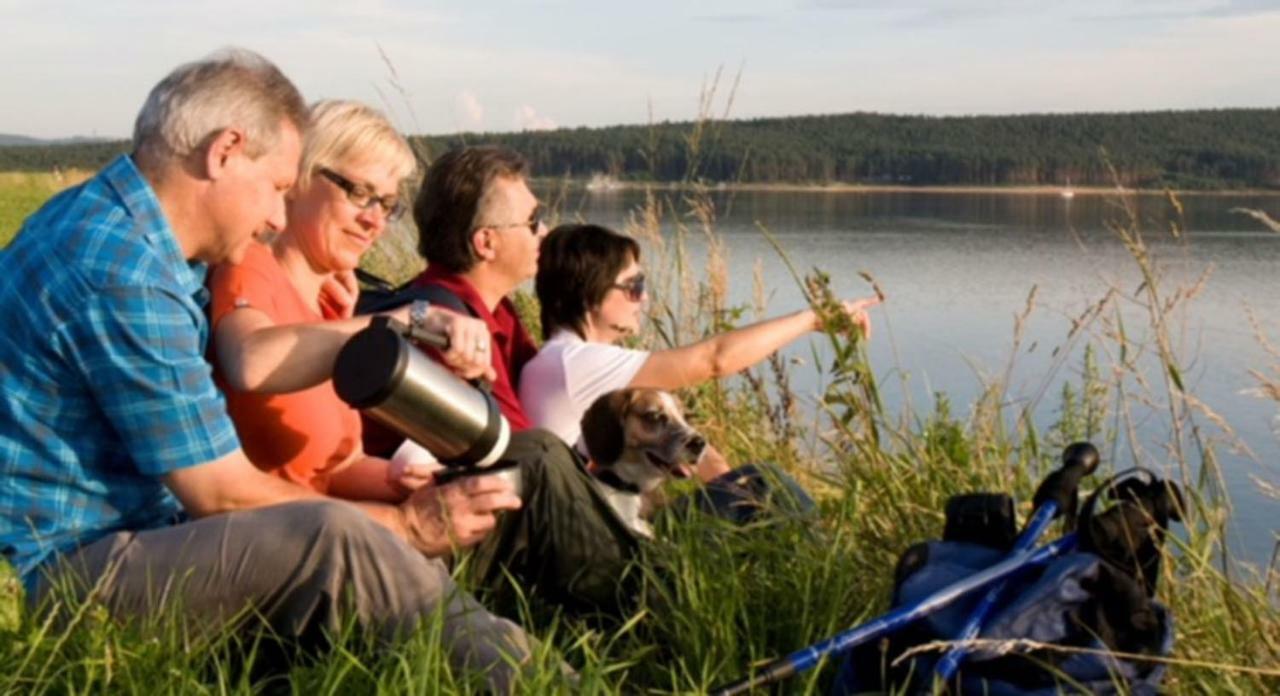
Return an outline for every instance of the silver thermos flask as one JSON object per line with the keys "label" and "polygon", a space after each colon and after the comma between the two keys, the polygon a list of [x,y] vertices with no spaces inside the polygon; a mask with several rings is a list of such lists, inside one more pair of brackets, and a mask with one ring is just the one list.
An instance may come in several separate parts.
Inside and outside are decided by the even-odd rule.
{"label": "silver thermos flask", "polygon": [[466,382],[420,351],[407,340],[408,328],[396,320],[381,316],[374,318],[370,326],[351,337],[338,354],[334,370],[334,386],[339,397],[349,405],[371,415],[389,427],[418,443],[447,465],[486,468],[496,463],[506,449],[510,439],[510,427],[491,394]]}

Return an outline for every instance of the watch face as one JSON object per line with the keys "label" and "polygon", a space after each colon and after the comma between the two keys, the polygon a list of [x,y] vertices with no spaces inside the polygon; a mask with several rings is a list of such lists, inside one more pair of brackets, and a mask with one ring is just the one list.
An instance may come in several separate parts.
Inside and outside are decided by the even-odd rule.
{"label": "watch face", "polygon": [[410,324],[416,328],[425,328],[430,303],[424,300],[416,300],[411,304],[409,314]]}

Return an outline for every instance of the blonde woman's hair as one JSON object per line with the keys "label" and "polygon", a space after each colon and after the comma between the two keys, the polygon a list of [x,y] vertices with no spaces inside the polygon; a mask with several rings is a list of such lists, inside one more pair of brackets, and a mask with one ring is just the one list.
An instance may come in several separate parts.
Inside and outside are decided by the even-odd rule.
{"label": "blonde woman's hair", "polygon": [[417,166],[413,151],[405,139],[380,111],[358,102],[341,100],[319,101],[311,107],[308,131],[304,138],[297,185],[301,190],[310,185],[311,176],[321,167],[333,169],[354,158],[366,162],[386,163],[391,167],[398,181],[412,176]]}
{"label": "blonde woman's hair", "polygon": [[245,131],[245,154],[254,160],[272,149],[280,138],[282,122],[291,123],[301,134],[305,131],[308,116],[305,102],[292,82],[270,61],[255,52],[235,48],[222,50],[204,59],[179,66],[152,89],[135,122],[133,138],[135,157],[155,161],[184,158],[203,147],[226,128],[238,127]]}

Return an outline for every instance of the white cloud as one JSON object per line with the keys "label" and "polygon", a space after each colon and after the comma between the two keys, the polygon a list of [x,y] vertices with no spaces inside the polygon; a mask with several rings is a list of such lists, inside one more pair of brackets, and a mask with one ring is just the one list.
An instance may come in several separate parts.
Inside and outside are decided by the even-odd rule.
{"label": "white cloud", "polygon": [[523,104],[517,109],[515,115],[514,123],[517,130],[551,130],[557,127],[556,122],[549,117],[538,113],[535,108],[527,104]]}
{"label": "white cloud", "polygon": [[[262,51],[292,77],[308,99],[353,98],[380,106],[416,133],[547,128],[693,118],[698,111],[699,77],[721,65],[728,66],[717,96],[727,95],[734,67],[745,57],[748,64],[729,116],[746,117],[867,110],[939,114],[1275,105],[1274,38],[1280,30],[1278,0],[1077,0],[1071,3],[1031,3],[1003,0],[709,0],[693,9],[670,0],[648,4],[561,2],[554,16],[525,2],[470,3],[424,10],[412,0],[343,1],[194,0],[159,5],[145,0],[0,0],[0,64],[8,65],[0,86],[0,131],[50,137],[91,134],[125,137],[147,92],[171,67],[230,44]],[[680,50],[652,51],[655,34]],[[542,37],[557,34],[580,36],[575,42],[547,42]]]}
{"label": "white cloud", "polygon": [[458,94],[455,103],[455,111],[459,130],[468,131],[478,131],[483,130],[485,109],[475,94],[470,90],[464,90]]}

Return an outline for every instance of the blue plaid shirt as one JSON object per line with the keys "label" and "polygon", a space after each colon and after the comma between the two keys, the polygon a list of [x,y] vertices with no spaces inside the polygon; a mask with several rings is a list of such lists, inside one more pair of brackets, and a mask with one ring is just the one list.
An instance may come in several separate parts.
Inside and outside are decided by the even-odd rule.
{"label": "blue plaid shirt", "polygon": [[146,529],[174,522],[182,508],[158,478],[165,473],[231,454],[240,444],[203,355],[208,336],[203,265],[187,263],[154,193],[128,156],[119,157],[91,180],[55,196],[25,222],[14,241],[0,253],[0,394],[0,549],[32,588],[41,562],[117,531]]}

